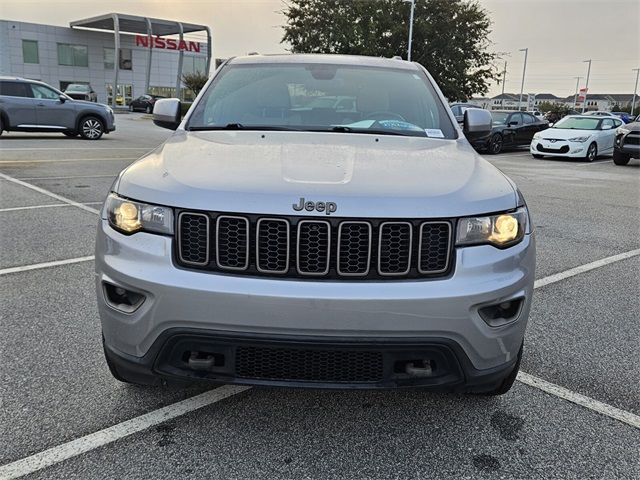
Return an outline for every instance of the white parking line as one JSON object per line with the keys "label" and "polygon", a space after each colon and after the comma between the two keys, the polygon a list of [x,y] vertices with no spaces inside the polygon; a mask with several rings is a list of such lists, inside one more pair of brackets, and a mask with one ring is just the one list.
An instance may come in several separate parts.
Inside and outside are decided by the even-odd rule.
{"label": "white parking line", "polygon": [[[23,151],[44,150],[49,151],[53,150],[76,151],[86,151],[88,148],[58,148],[54,147],[48,148],[44,147],[40,148],[21,148],[0,148],[0,152],[5,151]],[[111,151],[112,150],[148,150],[151,148],[157,148],[155,147],[116,147],[98,148],[92,147],[91,149],[92,151],[99,150]]]}
{"label": "white parking line", "polygon": [[517,379],[522,383],[541,390],[545,392],[576,404],[627,424],[640,430],[640,416],[634,414],[620,409],[575,392],[537,377],[521,371],[518,375]]}
{"label": "white parking line", "polygon": [[79,263],[93,260],[95,256],[91,256],[79,257],[75,258],[55,261],[41,263],[7,268],[0,270],[0,276],[14,273],[32,270],[47,268],[64,265]]}
{"label": "white parking line", "polygon": [[108,157],[106,158],[76,159],[42,159],[34,160],[30,159],[16,160],[1,160],[0,164],[4,165],[9,164],[20,164],[43,163],[54,163],[77,162],[83,162],[106,161],[131,161],[136,160],[141,157]]}
{"label": "white parking line", "polygon": [[2,173],[0,173],[0,178],[12,182],[53,198],[81,209],[94,214],[99,214],[99,211],[83,204],[59,195],[44,189],[36,186]]}
{"label": "white parking line", "polygon": [[190,398],[183,400],[85,436],[0,467],[0,479],[7,480],[14,479],[35,472],[118,440],[151,427],[210,405],[248,390],[249,387],[225,385]]}
{"label": "white parking line", "polygon": [[640,249],[636,249],[620,254],[611,256],[561,272],[535,281],[534,288],[540,288],[574,276],[583,273],[629,258],[640,255]]}
{"label": "white parking line", "polygon": [[58,180],[69,179],[92,178],[97,178],[110,177],[115,178],[119,174],[108,174],[86,175],[69,176],[47,177],[22,177],[18,179],[23,181],[30,180]]}
{"label": "white parking line", "polygon": [[[0,213],[5,212],[11,212],[16,211],[36,209],[47,208],[58,208],[74,206],[70,204],[65,203],[63,204],[50,204],[30,206],[19,207],[15,207],[0,209]],[[103,202],[82,202],[83,205],[102,205]]]}

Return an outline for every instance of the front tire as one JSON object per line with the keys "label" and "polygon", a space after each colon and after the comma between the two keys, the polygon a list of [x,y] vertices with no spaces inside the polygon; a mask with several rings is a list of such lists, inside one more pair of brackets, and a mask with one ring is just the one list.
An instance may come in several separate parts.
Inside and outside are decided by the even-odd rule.
{"label": "front tire", "polygon": [[97,140],[101,138],[104,132],[104,128],[102,123],[100,119],[94,116],[89,116],[82,119],[79,126],[80,128],[80,133],[82,137],[87,140]]}
{"label": "front tire", "polygon": [[129,110],[130,112],[134,112],[134,108],[133,105],[129,105]]}
{"label": "front tire", "polygon": [[587,162],[593,162],[597,157],[597,146],[595,142],[594,142],[589,145],[589,146],[584,158]]}
{"label": "front tire", "polygon": [[151,106],[147,106],[145,111],[146,111],[147,114],[151,114],[152,112],[153,111]]}
{"label": "front tire", "polygon": [[628,164],[631,158],[629,154],[627,154],[614,150],[613,155],[613,160],[615,165],[618,165],[623,166]]}
{"label": "front tire", "polygon": [[502,151],[503,145],[503,138],[501,134],[497,133],[490,138],[488,148],[488,152],[493,155],[498,154]]}

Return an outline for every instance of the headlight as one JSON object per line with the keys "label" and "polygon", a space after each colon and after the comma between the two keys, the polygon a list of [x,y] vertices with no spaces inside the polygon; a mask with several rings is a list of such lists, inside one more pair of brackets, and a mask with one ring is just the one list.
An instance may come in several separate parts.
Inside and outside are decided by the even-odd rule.
{"label": "headlight", "polygon": [[458,246],[469,245],[490,244],[499,248],[504,248],[514,245],[522,240],[528,227],[528,213],[526,207],[522,206],[513,212],[480,217],[472,217],[459,219],[458,223],[456,243]]}
{"label": "headlight", "polygon": [[112,192],[107,198],[105,205],[106,213],[109,224],[115,229],[126,234],[132,234],[140,231],[144,231],[165,234],[173,234],[173,212],[171,208],[167,207],[147,204],[122,198]]}
{"label": "headlight", "polygon": [[109,114],[113,114],[113,109],[111,107],[107,106],[106,105],[106,109]]}
{"label": "headlight", "polygon": [[616,131],[617,134],[623,134],[621,135],[629,134],[630,132],[630,130],[626,128],[621,126]]}
{"label": "headlight", "polygon": [[538,132],[534,134],[532,138],[534,139],[538,139],[541,138],[541,134]]}
{"label": "headlight", "polygon": [[582,136],[578,137],[570,138],[568,140],[572,142],[584,143],[585,142],[591,137],[589,136]]}

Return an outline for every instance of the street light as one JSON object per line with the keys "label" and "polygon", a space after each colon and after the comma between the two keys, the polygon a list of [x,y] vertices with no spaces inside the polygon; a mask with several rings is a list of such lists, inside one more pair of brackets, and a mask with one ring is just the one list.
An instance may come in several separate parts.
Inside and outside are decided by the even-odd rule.
{"label": "street light", "polygon": [[524,51],[525,53],[524,65],[523,70],[521,88],[519,102],[518,107],[518,111],[522,110],[521,109],[523,92],[525,77],[526,68],[528,52],[528,48],[524,48],[526,49],[521,49],[518,51]]}
{"label": "street light", "polygon": [[410,17],[409,28],[408,48],[407,57],[407,61],[411,61],[412,40],[413,28],[414,14],[415,4],[415,0],[402,0],[406,3],[411,3]]}
{"label": "street light", "polygon": [[591,59],[583,61],[583,63],[588,63],[588,68],[585,87],[585,92],[583,100],[582,111],[581,113],[584,113],[586,106],[587,97],[588,93],[588,88],[590,73],[591,64],[592,60]]}
{"label": "street light", "polygon": [[577,103],[577,99],[579,86],[579,82],[582,77],[578,76],[573,78],[576,78],[576,87],[574,99],[573,108],[575,110]]}
{"label": "street light", "polygon": [[637,69],[632,69],[632,71],[636,71],[636,78],[632,103],[631,112],[631,116],[633,116],[635,105],[636,96],[638,84],[638,79],[640,75],[640,68],[635,68]]}
{"label": "street light", "polygon": [[500,104],[501,108],[503,107],[506,78],[507,70],[507,61],[505,61],[503,73],[502,78],[502,90]]}

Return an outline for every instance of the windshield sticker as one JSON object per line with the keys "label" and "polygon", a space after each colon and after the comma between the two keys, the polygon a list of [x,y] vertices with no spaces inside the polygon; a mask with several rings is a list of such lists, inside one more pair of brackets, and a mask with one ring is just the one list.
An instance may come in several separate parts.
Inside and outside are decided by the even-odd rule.
{"label": "windshield sticker", "polygon": [[425,129],[425,132],[428,137],[435,138],[445,138],[444,134],[443,133],[440,129]]}

